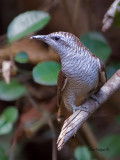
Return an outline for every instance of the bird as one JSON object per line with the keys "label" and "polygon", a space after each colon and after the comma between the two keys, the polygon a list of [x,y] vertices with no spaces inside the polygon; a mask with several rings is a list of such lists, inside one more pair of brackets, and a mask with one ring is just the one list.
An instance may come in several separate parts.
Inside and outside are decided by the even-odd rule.
{"label": "bird", "polygon": [[106,69],[104,64],[100,58],[99,58],[94,54],[86,47],[84,45],[74,34],[67,32],[60,31],[58,32],[54,32],[47,35],[36,35],[29,38],[32,39],[37,39],[42,41],[46,43],[52,47],[58,54],[60,56],[61,62],[61,69],[58,76],[57,85],[57,103],[59,107],[58,111],[60,115],[60,110],[64,102],[64,104],[66,109],[71,113],[76,111],[77,110],[88,112],[87,108],[84,105],[84,101],[88,98],[90,97],[99,102],[96,96],[95,95],[105,83],[107,78],[106,77]]}

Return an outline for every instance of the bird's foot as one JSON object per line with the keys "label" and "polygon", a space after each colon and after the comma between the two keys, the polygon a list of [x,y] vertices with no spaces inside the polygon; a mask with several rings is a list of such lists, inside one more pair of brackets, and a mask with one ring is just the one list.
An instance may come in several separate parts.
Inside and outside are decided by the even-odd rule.
{"label": "bird's foot", "polygon": [[100,105],[101,104],[98,98],[98,96],[97,98],[95,94],[90,94],[90,97],[97,101]]}
{"label": "bird's foot", "polygon": [[89,112],[87,108],[84,107],[86,106],[82,105],[80,106],[76,107],[78,106],[73,106],[73,113],[77,110],[88,112]]}

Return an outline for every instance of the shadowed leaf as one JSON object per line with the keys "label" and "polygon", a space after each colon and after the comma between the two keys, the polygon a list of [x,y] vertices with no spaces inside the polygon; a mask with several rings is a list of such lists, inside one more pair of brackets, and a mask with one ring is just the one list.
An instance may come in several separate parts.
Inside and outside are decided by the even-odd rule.
{"label": "shadowed leaf", "polygon": [[84,147],[77,147],[74,152],[74,157],[75,155],[76,160],[91,160],[91,153],[86,146],[82,146]]}
{"label": "shadowed leaf", "polygon": [[48,62],[43,62],[38,64],[38,65],[34,67],[33,72],[33,77],[34,81],[40,84],[47,85],[55,85],[57,84],[57,80],[58,74],[60,70],[61,67],[59,63],[52,61],[46,61]]}
{"label": "shadowed leaf", "polygon": [[106,40],[102,34],[98,32],[89,32],[85,34],[80,37],[80,39],[85,46],[91,50],[89,51],[91,51],[97,56],[105,62],[106,61],[107,61],[111,53],[111,49]]}
{"label": "shadowed leaf", "polygon": [[11,42],[16,41],[14,40],[18,40],[26,36],[31,33],[32,33],[41,29],[48,23],[50,19],[50,15],[48,13],[41,11],[30,11],[23,13],[14,18],[12,22],[9,24],[7,32],[8,41]]}
{"label": "shadowed leaf", "polygon": [[112,158],[114,158],[120,156],[120,136],[118,135],[110,135],[112,136],[108,136],[104,138],[99,141],[99,148],[104,150],[105,151],[101,152],[102,155],[109,159]]}
{"label": "shadowed leaf", "polygon": [[27,53],[22,51],[20,51],[17,55],[16,53],[15,60],[16,62],[21,63],[27,63],[29,58]]}
{"label": "shadowed leaf", "polygon": [[1,81],[0,84],[0,99],[6,101],[12,101],[22,97],[25,93],[26,91],[25,87],[21,85],[18,81],[14,80],[11,80],[9,84],[6,84],[5,81]]}

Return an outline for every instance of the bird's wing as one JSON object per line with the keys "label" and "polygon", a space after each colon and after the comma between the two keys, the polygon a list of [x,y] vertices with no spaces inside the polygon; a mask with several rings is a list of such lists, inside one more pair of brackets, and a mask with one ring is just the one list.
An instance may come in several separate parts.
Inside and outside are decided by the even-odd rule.
{"label": "bird's wing", "polygon": [[64,90],[67,83],[67,79],[62,71],[60,70],[58,77],[57,86],[57,105],[60,106],[61,100],[62,95],[61,97],[61,95],[63,91]]}
{"label": "bird's wing", "polygon": [[100,91],[99,90],[105,83],[107,81],[106,70],[104,63],[103,64],[102,60],[98,59],[99,61],[99,80],[98,85],[96,91]]}
{"label": "bird's wing", "polygon": [[57,84],[58,82],[57,89],[57,104],[59,108],[58,109],[57,118],[58,122],[61,122],[61,124],[67,115],[67,111],[65,106],[64,105],[63,99],[62,98],[62,94],[65,88],[67,83],[67,79],[62,71],[60,70],[58,77],[58,81]]}
{"label": "bird's wing", "polygon": [[88,50],[92,57],[93,56],[97,61],[98,59],[99,67],[99,80],[96,90],[95,88],[95,92],[99,91],[99,90],[104,84],[107,80],[106,71],[105,65],[104,64],[101,59],[100,59],[90,51],[89,50],[89,49],[84,46],[84,48]]}

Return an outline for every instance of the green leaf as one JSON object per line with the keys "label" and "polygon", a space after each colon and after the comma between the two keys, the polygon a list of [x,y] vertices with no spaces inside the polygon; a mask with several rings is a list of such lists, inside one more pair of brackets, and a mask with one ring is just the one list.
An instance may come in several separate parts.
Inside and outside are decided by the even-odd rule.
{"label": "green leaf", "polygon": [[16,108],[14,107],[16,106],[10,106],[4,110],[0,116],[0,135],[2,135],[7,134],[11,132],[13,128],[13,123],[17,120],[18,116],[18,112]]}
{"label": "green leaf", "polygon": [[8,27],[7,33],[8,41],[10,42],[14,42],[12,41],[18,40],[28,35],[29,34],[42,29],[49,21],[50,19],[50,15],[48,13],[41,11],[30,11],[23,13],[19,15],[15,18],[13,20]]}
{"label": "green leaf", "polygon": [[7,134],[11,132],[13,128],[13,124],[6,121],[3,125],[0,126],[0,135],[2,135]]}
{"label": "green leaf", "polygon": [[99,141],[99,149],[101,149],[104,151],[100,152],[104,157],[109,158],[107,159],[114,158],[120,156],[120,136],[118,135],[110,135],[112,136],[108,136],[104,138]]}
{"label": "green leaf", "polygon": [[52,61],[46,61],[48,62],[43,62],[38,64],[38,65],[34,67],[33,72],[33,78],[35,82],[40,84],[47,85],[55,85],[57,84],[57,80],[58,74],[60,70],[61,67],[59,63]]}
{"label": "green leaf", "polygon": [[[117,9],[115,15],[114,20],[114,24],[119,27],[120,25],[120,14],[119,9]],[[118,4],[118,7],[120,7],[120,1]]]}
{"label": "green leaf", "polygon": [[107,76],[108,80],[119,68],[120,70],[120,62],[116,62],[109,64],[107,67]]}
{"label": "green leaf", "polygon": [[74,152],[74,157],[75,155],[76,160],[91,160],[92,155],[91,154],[91,153],[86,146],[82,146],[84,147],[77,147]]}
{"label": "green leaf", "polygon": [[22,51],[20,51],[17,55],[16,53],[15,60],[16,62],[21,63],[27,63],[29,58],[27,53]]}
{"label": "green leaf", "polygon": [[0,115],[0,127],[4,125],[6,122],[6,117],[2,115]]}
{"label": "green leaf", "polygon": [[0,145],[0,160],[8,160],[8,156],[7,156],[4,148]]}
{"label": "green leaf", "polygon": [[7,121],[13,123],[17,120],[18,116],[18,110],[14,107],[16,106],[10,106],[4,110],[2,114],[3,115],[5,116]]}
{"label": "green leaf", "polygon": [[117,10],[114,18],[114,22],[115,26],[118,26],[119,28],[120,24],[120,14],[118,10]]}
{"label": "green leaf", "polygon": [[98,32],[89,32],[80,37],[80,39],[85,46],[91,50],[89,51],[91,51],[97,56],[105,62],[106,61],[107,61],[111,53],[111,49],[106,40],[102,34]]}
{"label": "green leaf", "polygon": [[0,84],[0,99],[6,101],[12,101],[20,98],[24,95],[26,91],[25,87],[21,85],[18,81],[14,80],[12,80],[11,79],[10,84],[6,84],[5,81],[1,81]]}
{"label": "green leaf", "polygon": [[2,135],[7,134],[11,132],[13,127],[12,128],[12,123],[8,122],[5,116],[4,115],[0,115],[0,135]]}
{"label": "green leaf", "polygon": [[120,115],[117,115],[115,118],[118,124],[120,124]]}

